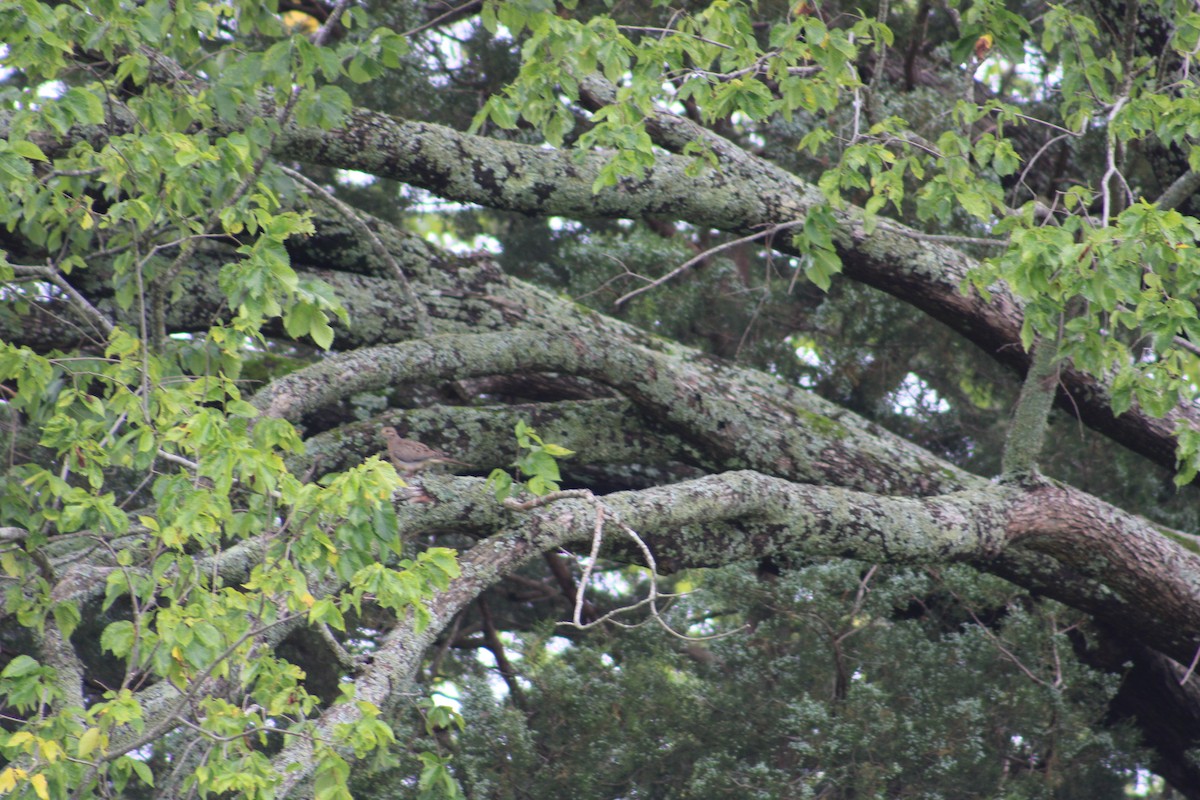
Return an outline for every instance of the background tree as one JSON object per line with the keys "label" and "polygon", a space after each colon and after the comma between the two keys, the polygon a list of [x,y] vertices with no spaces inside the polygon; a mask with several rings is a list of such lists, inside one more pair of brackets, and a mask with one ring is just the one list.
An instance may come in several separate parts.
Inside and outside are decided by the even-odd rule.
{"label": "background tree", "polygon": [[[544,796],[790,796],[1123,797],[1128,788],[1200,798],[1195,660],[1200,647],[1200,564],[1196,561],[1197,385],[1196,96],[1191,77],[1200,17],[1183,5],[689,3],[209,4],[176,2],[0,5],[3,52],[0,367],[7,469],[0,480],[4,731],[0,791],[23,797]],[[401,481],[382,453],[387,425],[475,466]]]}

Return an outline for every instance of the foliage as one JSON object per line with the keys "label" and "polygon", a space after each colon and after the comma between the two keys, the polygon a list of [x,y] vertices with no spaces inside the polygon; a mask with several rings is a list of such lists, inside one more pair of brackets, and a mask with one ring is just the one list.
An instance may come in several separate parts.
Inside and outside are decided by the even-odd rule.
{"label": "foliage", "polygon": [[[0,2],[0,264],[6,331],[43,306],[71,323],[53,346],[0,341],[0,386],[7,461],[0,485],[4,601],[0,794],[21,797],[273,796],[302,790],[321,798],[405,792],[423,797],[543,795],[569,784],[577,797],[656,796],[1121,797],[1128,775],[1156,764],[1127,727],[1109,722],[1118,676],[1080,661],[1097,635],[1084,615],[968,569],[875,568],[851,562],[791,563],[781,576],[742,564],[676,579],[705,589],[674,602],[668,621],[696,636],[746,626],[728,638],[680,644],[644,629],[594,637],[553,635],[573,575],[569,560],[496,577],[459,567],[478,527],[413,527],[411,507],[454,492],[403,486],[346,407],[406,414],[429,396],[387,385],[285,420],[263,398],[299,363],[319,370],[375,322],[351,317],[346,274],[368,274],[367,257],[344,246],[298,252],[333,228],[328,210],[348,201],[356,241],[382,228],[367,213],[449,241],[495,240],[505,269],[579,301],[652,331],[814,390],[963,466],[995,474],[1016,386],[998,368],[909,306],[843,284],[848,244],[885,232],[983,255],[963,291],[1012,293],[1021,303],[1020,345],[1053,341],[1059,361],[1107,382],[1110,410],[1164,417],[1196,400],[1200,231],[1195,201],[1153,181],[1149,152],[1169,160],[1171,179],[1199,170],[1200,109],[1191,77],[1200,26],[1195,10],[1166,1],[1137,7],[1162,29],[1150,44],[1116,13],[983,0],[920,8],[727,0],[651,4],[485,0],[475,17],[427,19],[423,4],[312,4],[322,17],[243,0],[58,3]],[[350,151],[338,138],[364,106],[578,156],[604,159],[582,190],[597,199],[647,194],[669,150],[663,115],[687,127],[685,178],[756,182],[765,172],[753,153],[819,189],[770,229],[689,225],[654,196],[609,220],[554,220],[473,207],[418,213],[431,193],[455,191],[430,168],[424,185],[339,183],[337,156],[302,164],[278,151],[298,129]],[[525,420],[515,424],[518,458],[488,478],[494,498],[580,486],[632,490],[745,464],[681,424],[645,426],[629,411],[608,445],[625,460],[561,470],[559,460],[602,445],[548,443]],[[1111,444],[1091,441],[1045,453],[1044,471],[1172,525],[1195,526],[1195,499]],[[427,258],[420,299],[394,259],[381,269],[394,284],[374,305],[419,305],[420,334],[481,330],[504,304],[487,280],[457,293],[436,282],[440,256]],[[439,636],[417,693],[406,691],[423,658],[395,667],[393,708],[360,699],[364,670]],[[1191,484],[1200,469],[1200,431],[1178,429],[1176,486]],[[589,613],[627,604],[639,580],[614,568]],[[697,259],[687,279],[610,309],[608,303]],[[462,712],[411,698],[440,679],[461,691]],[[642,464],[637,435],[649,430],[675,447],[659,464]],[[659,353],[683,352],[606,320],[608,334]],[[582,377],[550,376],[556,391],[610,400]],[[438,615],[467,579],[479,581],[452,627]],[[291,750],[303,743],[307,786],[288,786]],[[467,389],[472,404],[521,398],[521,390]],[[469,297],[496,307],[449,313],[446,298]],[[346,382],[381,367],[364,356]],[[202,322],[171,315],[195,300]],[[495,165],[470,178],[505,183]]]}
{"label": "foliage", "polygon": [[[528,715],[498,705],[487,682],[474,678],[464,708],[473,722],[461,737],[466,780],[472,792],[505,798],[547,793],[567,773],[581,799],[640,793],[663,798],[724,796],[817,797],[832,791],[887,797],[1125,797],[1123,783],[1110,769],[1137,763],[1136,739],[1129,730],[1092,731],[1094,711],[1116,690],[1115,680],[1074,663],[1057,675],[1055,664],[1069,663],[1071,612],[1056,606],[1030,612],[1008,584],[952,569],[945,573],[899,571],[888,575],[850,563],[807,567],[765,586],[743,568],[716,571],[703,577],[704,590],[672,609],[671,620],[690,624],[692,633],[748,623],[738,634],[708,642],[689,643],[664,639],[649,628],[575,642],[564,650],[542,631],[516,641],[530,686]],[[1029,660],[998,659],[995,637]],[[495,741],[507,741],[511,762],[501,765],[492,752]],[[970,624],[972,614],[992,616],[990,630]],[[748,613],[721,611],[752,599]],[[556,768],[537,769],[543,759]]]}
{"label": "foliage", "polygon": [[[1198,377],[1194,350],[1178,342],[1200,339],[1200,323],[1194,303],[1199,273],[1196,220],[1149,201],[1110,167],[1097,187],[1063,185],[1049,226],[1036,196],[1018,182],[1013,203],[1004,197],[1023,160],[1004,130],[1032,121],[1081,139],[1095,122],[1105,121],[1107,164],[1114,165],[1117,153],[1145,141],[1190,148],[1197,100],[1190,92],[1163,88],[1168,76],[1155,71],[1150,53],[1124,64],[1115,49],[1100,55],[1101,35],[1094,19],[1059,7],[1041,19],[1037,36],[1026,20],[992,1],[967,8],[951,59],[975,67],[970,51],[980,35],[998,36],[996,53],[1019,63],[1035,40],[1044,75],[1060,69],[1058,107],[1044,119],[1031,119],[1021,104],[993,99],[981,104],[960,101],[953,107],[953,126],[930,138],[900,116],[855,118],[846,138],[836,139],[833,126],[814,127],[797,145],[837,163],[818,178],[828,204],[810,209],[795,238],[805,276],[824,290],[842,267],[835,246],[839,223],[830,210],[844,206],[847,191],[864,203],[863,228],[869,233],[886,205],[906,214],[905,197],[912,196],[914,216],[943,228],[964,210],[977,229],[1006,237],[1004,252],[971,277],[980,291],[1000,279],[1027,302],[1021,341],[1028,350],[1035,336],[1064,334],[1060,354],[1088,373],[1114,376],[1112,405],[1118,415],[1135,404],[1154,416],[1163,416],[1179,402],[1194,400]],[[709,121],[738,117],[754,122],[805,113],[818,121],[834,118],[851,93],[856,109],[872,91],[853,59],[875,43],[893,44],[889,28],[866,16],[840,28],[829,28],[820,14],[799,13],[773,25],[766,42],[752,33],[750,6],[721,2],[697,13],[680,15],[669,32],[634,41],[602,15],[585,21],[560,16],[535,2],[485,3],[484,23],[529,31],[521,73],[504,94],[492,96],[475,118],[509,128],[525,118],[557,146],[574,122],[557,94],[578,102],[580,78],[598,71],[619,87],[614,102],[597,110],[576,146],[610,148],[615,153],[595,181],[595,192],[626,176],[640,180],[656,158],[645,125],[658,108],[692,100]],[[1195,432],[1180,429],[1178,485],[1190,483],[1200,467]],[[1196,31],[1190,23],[1176,26],[1165,45],[1186,60]]]}
{"label": "foliage", "polygon": [[[80,602],[53,597],[48,557],[102,550],[103,610],[115,617],[100,634],[99,645],[122,665],[114,684],[92,699],[64,689],[64,667],[46,647],[40,661],[24,655],[9,662],[2,675],[6,707],[26,720],[4,738],[4,791],[43,798],[154,782],[143,751],[175,723],[147,728],[131,688],[160,678],[204,708],[200,730],[223,743],[197,764],[188,783],[193,791],[267,798],[278,780],[261,749],[271,735],[312,736],[305,721],[320,701],[305,689],[303,671],[261,647],[264,635],[302,623],[345,630],[345,616],[369,599],[399,613],[425,614],[424,601],[458,573],[452,550],[434,549],[404,562],[391,495],[398,484],[394,469],[375,458],[317,485],[291,473],[285,461],[304,452],[297,430],[283,420],[262,417],[238,385],[244,362],[269,345],[263,326],[279,318],[287,335],[331,346],[330,319],[349,320],[330,287],[299,278],[291,264],[284,240],[314,230],[306,215],[287,208],[292,190],[265,161],[281,123],[333,127],[348,108],[348,94],[330,81],[340,76],[362,82],[397,64],[404,42],[382,28],[327,49],[289,32],[260,4],[107,4],[82,14],[73,5],[7,4],[0,12],[5,65],[22,79],[6,90],[7,134],[0,157],[0,219],[29,243],[60,254],[40,276],[48,287],[94,265],[94,253],[102,252],[118,307],[139,310],[141,327],[111,326],[92,308],[87,320],[107,334],[101,352],[47,354],[0,342],[0,380],[17,387],[4,404],[33,431],[44,458],[15,465],[2,479],[0,519],[27,532],[20,547],[5,550],[6,610],[43,640],[68,641],[81,622]],[[160,317],[192,255],[215,235],[237,240],[236,256],[220,269],[219,286],[235,315],[194,336],[168,338]],[[388,725],[368,714],[337,732],[317,777],[318,797],[341,797],[346,775],[333,743],[364,753],[394,741]],[[131,130],[96,147],[82,141],[54,158],[52,171],[34,171],[51,160],[31,139],[115,120],[127,119]],[[113,68],[101,80],[80,80],[72,57],[80,49],[94,52]],[[289,103],[277,117],[245,115],[246,106],[272,87]],[[240,707],[203,694],[206,681],[231,681],[242,686],[248,703]],[[210,80],[162,80],[164,62],[195,66],[202,57]],[[230,26],[258,45],[252,53],[232,45]],[[327,574],[346,581],[337,593],[320,589]],[[126,510],[133,500],[154,505],[143,514]],[[367,19],[353,9],[345,22],[359,28]],[[119,100],[107,93],[112,83],[124,87]],[[258,563],[239,578],[247,558]]]}
{"label": "foliage", "polygon": [[502,500],[517,492],[524,490],[536,496],[543,496],[558,490],[561,479],[557,459],[571,456],[575,452],[556,444],[544,442],[534,429],[521,420],[514,428],[518,446],[523,452],[511,465],[521,475],[527,478],[525,482],[514,481],[512,475],[501,469],[494,470],[488,477],[488,485],[492,487],[498,500]]}

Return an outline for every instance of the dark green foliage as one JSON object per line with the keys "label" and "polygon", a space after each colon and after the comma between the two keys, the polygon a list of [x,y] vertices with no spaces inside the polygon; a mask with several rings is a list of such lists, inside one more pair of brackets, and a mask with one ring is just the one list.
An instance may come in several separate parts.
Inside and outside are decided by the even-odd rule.
{"label": "dark green foliage", "polygon": [[[1075,661],[1069,634],[1080,615],[1052,604],[1034,604],[1007,584],[959,569],[896,572],[847,563],[792,570],[776,579],[758,580],[750,570],[729,568],[698,576],[703,589],[672,608],[669,619],[697,634],[744,628],[724,638],[683,642],[650,625],[636,630],[573,637],[570,646],[542,635],[520,635],[510,648],[521,655],[524,712],[495,697],[496,684],[480,678],[464,680],[463,711],[470,724],[460,740],[462,777],[472,796],[508,799],[559,796],[567,785],[575,798],[837,797],[842,798],[1120,798],[1139,757],[1135,736],[1122,729],[1096,729],[1118,680],[1093,671]],[[719,613],[720,608],[746,608],[751,612]]]}
{"label": "dark green foliage", "polygon": [[[1027,237],[987,268],[1025,298],[1040,336],[1077,322],[1073,354],[1096,372],[1130,361],[1119,403],[1167,406],[1197,383],[1194,357],[1158,392],[1154,365],[1182,354],[1175,335],[1195,330],[1196,221],[1148,205],[1188,166],[1198,108],[1176,81],[1194,18],[1146,4],[1135,37],[1122,35],[1131,6],[1046,7],[1028,2],[882,3],[529,2],[502,3],[507,28],[468,3],[452,26],[434,22],[440,3],[354,4],[355,25],[331,34],[345,65],[250,56],[308,51],[259,6],[241,2],[237,28],[212,18],[202,38],[187,24],[168,36],[153,3],[112,3],[51,25],[112,50],[94,64],[68,63],[90,48],[59,46],[2,8],[5,110],[48,114],[2,150],[1,244],[28,277],[50,263],[108,315],[114,302],[141,319],[40,371],[7,352],[4,405],[13,424],[0,522],[28,527],[31,545],[12,538],[4,693],[14,707],[40,691],[30,656],[47,618],[70,639],[75,605],[49,605],[76,563],[58,550],[55,575],[37,550],[47,537],[117,545],[95,574],[121,602],[74,628],[77,659],[89,672],[79,709],[40,708],[27,722],[69,720],[46,736],[70,744],[47,773],[64,786],[84,773],[99,786],[144,762],[108,760],[98,735],[130,727],[104,692],[172,680],[205,701],[207,674],[247,689],[229,709],[180,704],[213,738],[176,727],[145,746],[154,775],[219,793],[268,791],[279,776],[264,764],[363,674],[397,620],[425,618],[457,569],[448,551],[428,550],[397,574],[382,568],[429,545],[469,548],[480,531],[398,533],[394,474],[370,455],[372,422],[450,395],[440,387],[380,386],[314,412],[303,433],[366,463],[337,478],[315,462],[301,482],[285,470],[283,456],[300,459],[300,434],[261,418],[247,402],[256,388],[326,357],[309,343],[280,345],[283,332],[329,349],[335,324],[358,326],[321,286],[299,282],[293,269],[359,272],[371,247],[348,221],[299,215],[304,189],[277,167],[299,170],[361,212],[461,249],[489,246],[501,272],[648,331],[813,391],[969,471],[997,475],[1019,379],[923,311],[839,276],[831,209],[843,200],[927,234]],[[505,579],[463,612],[424,659],[425,690],[458,698],[467,727],[433,721],[426,699],[395,711],[396,742],[366,711],[336,749],[317,750],[325,776],[349,770],[346,752],[391,751],[351,781],[360,797],[456,797],[455,777],[469,798],[820,798],[1117,799],[1156,762],[1109,710],[1127,665],[1087,666],[1097,634],[1087,616],[963,567],[904,569],[847,562],[743,565],[661,578],[691,593],[669,605],[665,620],[696,640],[670,636],[655,624],[580,632],[553,625],[570,614],[579,563],[555,552]],[[343,181],[333,164],[274,163],[275,128],[259,119],[252,148],[215,125],[262,93],[282,98],[294,83],[309,87],[296,119],[333,130],[349,105],[536,146],[585,143],[628,163],[600,174],[595,187],[635,187],[666,149],[637,126],[661,107],[826,190],[831,207],[812,207],[804,230],[717,230],[655,213],[632,218],[546,218],[443,201],[418,181]],[[1199,524],[1195,490],[1058,414],[1039,465],[1044,474],[1165,524],[1192,531]],[[456,429],[480,451],[512,451],[451,416],[510,391],[524,401],[612,398],[611,388],[544,373],[494,390],[454,380],[455,405],[428,410],[427,426]],[[202,233],[207,247],[234,241],[248,249],[213,276],[226,296],[192,329],[151,329],[198,265],[177,243]],[[481,305],[518,328],[525,317],[482,279],[468,291],[426,278],[447,264],[404,265],[445,328],[467,336]],[[98,167],[89,143],[51,161],[33,142],[108,122],[103,96],[144,110],[145,140],[133,133]],[[214,97],[202,101],[122,58],[126,45],[146,46],[187,65],[213,60]],[[588,619],[646,595],[643,573],[614,564],[588,593]],[[570,57],[589,47],[590,65],[629,91],[607,120],[578,88]],[[276,623],[275,601],[309,627],[224,667],[257,612],[262,642]],[[673,477],[672,465],[580,461],[579,486],[629,488],[634,467]],[[232,576],[190,566],[192,555],[219,555],[260,534],[274,548]],[[1118,152],[1130,189],[1110,208],[1097,197],[1095,166]],[[0,321],[18,331],[33,295],[8,290]],[[978,73],[971,54],[984,34],[1007,59]],[[386,60],[359,59],[377,26],[393,30]],[[360,581],[336,608],[320,582],[353,573]],[[1053,199],[1060,214],[1052,226],[1020,210],[1036,198]],[[42,82],[42,71],[70,88],[60,100],[20,93]],[[548,491],[560,480],[551,452],[530,471]],[[1106,128],[1114,88],[1132,93],[1121,122]],[[620,299],[695,258],[688,271],[618,306]],[[362,247],[349,251],[299,245],[334,233]],[[201,761],[216,767],[207,784],[185,783]],[[215,14],[207,4],[161,3],[180,13]],[[341,779],[317,776],[318,792],[340,797]],[[113,563],[154,575],[139,588]],[[375,299],[407,305],[400,282]],[[133,624],[149,639],[133,664]],[[33,751],[6,739],[13,765]],[[517,83],[512,107],[488,105]],[[679,473],[722,460],[701,453]],[[47,18],[69,7],[25,4]],[[888,6],[890,32],[870,22]],[[118,49],[107,36],[138,32]],[[965,243],[974,257],[1001,251]]]}

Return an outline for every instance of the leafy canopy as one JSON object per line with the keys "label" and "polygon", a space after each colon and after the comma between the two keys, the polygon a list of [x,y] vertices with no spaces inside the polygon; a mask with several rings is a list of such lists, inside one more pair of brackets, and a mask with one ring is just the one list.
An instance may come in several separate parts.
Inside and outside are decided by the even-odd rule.
{"label": "leafy canopy", "polygon": [[[312,736],[306,720],[318,703],[293,663],[257,643],[296,623],[343,628],[365,601],[423,620],[425,600],[459,573],[452,551],[434,548],[406,560],[390,499],[398,484],[393,468],[376,458],[314,484],[293,473],[288,460],[303,453],[301,438],[289,423],[263,415],[241,383],[248,366],[276,345],[271,330],[328,350],[347,314],[328,285],[298,276],[284,243],[314,231],[292,178],[271,159],[272,146],[286,125],[334,130],[352,109],[352,93],[404,66],[410,38],[378,26],[367,8],[346,3],[315,33],[254,2],[21,2],[0,5],[5,136],[0,142],[0,223],[48,258],[29,264],[19,254],[0,259],[0,280],[20,285],[4,298],[17,311],[39,291],[67,296],[102,346],[82,351],[42,353],[0,342],[6,409],[38,433],[39,456],[14,464],[0,480],[0,523],[22,533],[0,556],[6,581],[5,608],[37,640],[42,658],[18,655],[0,672],[0,693],[19,718],[1,738],[0,792],[46,799],[155,782],[149,752],[171,725],[147,726],[134,690],[158,680],[201,707],[201,726],[216,744],[192,769],[196,791],[266,798],[280,779],[264,753],[281,737]],[[659,157],[646,126],[658,109],[692,105],[706,123],[735,121],[746,132],[796,120],[809,130],[791,148],[828,165],[819,178],[824,201],[792,230],[807,279],[826,289],[841,268],[839,213],[857,202],[867,232],[895,217],[917,220],[934,233],[970,234],[993,254],[973,279],[981,289],[1001,279],[1025,300],[1025,344],[1046,336],[1080,369],[1112,378],[1114,411],[1137,405],[1156,415],[1193,396],[1200,376],[1190,342],[1199,342],[1197,221],[1109,173],[1098,185],[1070,185],[1051,198],[1038,198],[1024,182],[1038,155],[1020,155],[1009,133],[1020,125],[1052,126],[1110,159],[1146,141],[1182,149],[1194,170],[1200,110],[1190,77],[1168,83],[1149,57],[1121,58],[1089,16],[1055,5],[1034,23],[995,0],[963,4],[947,58],[969,78],[983,59],[1036,60],[1057,85],[1047,95],[1029,80],[1022,102],[959,100],[939,127],[916,123],[885,104],[863,61],[872,52],[878,72],[894,35],[886,19],[855,13],[832,18],[801,2],[760,30],[754,4],[724,0],[670,15],[667,25],[625,25],[610,14],[570,15],[575,3],[487,0],[480,24],[520,44],[521,69],[503,94],[492,95],[473,116],[475,131],[535,129],[550,146],[610,153],[593,192],[644,177]],[[118,665],[115,682],[91,702],[68,689],[56,651],[84,623],[78,602],[52,594],[48,556],[97,551],[104,576],[102,651]],[[194,258],[215,240],[235,243],[236,256],[222,266],[217,286],[230,313],[199,335],[172,337],[163,318]],[[345,797],[349,752],[361,756],[392,743],[394,732],[369,708],[357,721],[316,744],[318,797]],[[1168,1],[1149,7],[1173,22],[1164,50],[1186,68],[1200,43],[1200,14]],[[114,324],[70,289],[93,272],[137,324]],[[524,472],[546,490],[559,481],[550,450],[526,428]],[[421,789],[457,792],[443,756],[426,752]],[[1191,481],[1200,465],[1200,433],[1180,431],[1180,482]],[[800,698],[779,715],[780,730],[800,731],[825,712]],[[848,743],[802,742],[799,757],[857,745],[868,734],[848,721],[836,728]],[[596,73],[612,86],[613,98],[595,104],[577,131],[588,78]],[[238,682],[250,701],[238,707],[204,693],[211,680]],[[711,140],[689,144],[693,174],[718,168]],[[566,660],[545,669],[547,685],[574,680]],[[871,697],[855,696],[855,715],[884,714]],[[1014,699],[1028,716],[1041,695]],[[962,639],[964,658],[978,654],[977,643]],[[336,592],[321,587],[327,575],[343,582]],[[355,703],[353,683],[338,702]]]}
{"label": "leafy canopy", "polygon": [[[1192,171],[1200,167],[1200,153],[1192,145],[1200,134],[1200,104],[1189,69],[1200,40],[1200,16],[1169,1],[1149,5],[1144,12],[1173,22],[1164,43],[1170,62],[1144,54],[1128,60],[1103,37],[1095,19],[1065,6],[1053,6],[1033,25],[998,0],[977,1],[963,7],[949,57],[969,87],[971,74],[990,74],[980,58],[1039,68],[1045,84],[1030,79],[1013,94],[1022,102],[956,100],[944,127],[931,129],[889,112],[879,99],[882,90],[863,75],[863,53],[893,45],[893,33],[881,20],[842,8],[837,27],[829,25],[820,11],[800,2],[763,37],[755,31],[756,3],[721,2],[672,15],[670,30],[621,25],[602,13],[583,20],[558,13],[545,2],[485,2],[483,24],[493,31],[524,32],[521,72],[503,94],[490,97],[473,120],[476,131],[489,124],[513,130],[522,119],[555,145],[562,145],[577,123],[571,106],[584,100],[583,80],[597,72],[616,88],[612,101],[595,110],[572,146],[613,152],[592,189],[614,186],[623,178],[641,179],[657,155],[646,127],[658,111],[692,103],[704,122],[737,120],[751,130],[802,116],[808,130],[795,146],[831,165],[817,179],[825,200],[793,231],[806,277],[825,290],[842,267],[835,243],[846,234],[831,211],[847,207],[848,195],[863,206],[862,226],[869,234],[885,209],[937,231],[960,231],[995,243],[970,282],[981,291],[1000,279],[1026,302],[1022,340],[1027,350],[1039,335],[1059,342],[1059,356],[1092,375],[1112,377],[1112,410],[1119,415],[1135,404],[1155,417],[1196,396],[1200,372],[1193,343],[1200,341],[1200,316],[1193,301],[1200,287],[1199,221],[1140,193],[1114,166],[1124,153],[1144,143],[1182,150]],[[1026,180],[1041,154],[1024,163],[1008,133],[1021,126],[1043,127],[1079,141],[1101,136],[1096,155],[1112,165],[1098,184],[1069,184],[1058,190],[1051,209]],[[1178,430],[1179,485],[1191,482],[1200,467],[1200,434],[1184,426]],[[697,171],[716,167],[717,160],[701,140],[687,145]]]}
{"label": "leafy canopy", "polygon": [[[376,457],[317,484],[292,473],[287,460],[304,452],[297,430],[246,401],[241,380],[246,363],[272,346],[263,327],[277,319],[288,335],[328,349],[334,339],[330,319],[350,322],[330,287],[297,276],[283,242],[313,231],[307,215],[295,210],[295,189],[268,157],[282,125],[333,127],[351,106],[339,80],[367,81],[396,65],[406,43],[389,29],[364,30],[366,11],[351,7],[340,20],[352,34],[327,47],[289,29],[264,3],[4,3],[0,18],[7,81],[2,93],[7,135],[0,143],[0,223],[53,256],[42,267],[0,260],[0,280],[37,280],[44,291],[57,292],[82,271],[97,270],[109,284],[120,308],[137,312],[138,326],[115,325],[74,295],[102,348],[86,353],[48,353],[0,342],[0,379],[18,390],[5,398],[6,413],[20,415],[50,458],[15,464],[0,480],[0,521],[24,532],[0,557],[6,580],[5,608],[43,644],[44,662],[20,655],[0,675],[5,704],[25,721],[3,737],[0,791],[42,799],[154,781],[146,749],[177,723],[147,728],[132,689],[162,679],[203,709],[201,728],[224,744],[196,764],[191,782],[198,792],[269,798],[279,777],[262,748],[272,735],[312,736],[305,721],[317,704],[299,669],[260,644],[271,632],[303,624],[345,629],[345,615],[360,611],[365,598],[395,612],[428,616],[423,601],[459,573],[453,552],[435,547],[408,561],[403,555],[391,496],[400,484],[392,467]],[[82,621],[78,600],[52,597],[48,556],[102,549],[103,609],[112,618],[99,637],[100,648],[120,664],[116,682],[90,704],[57,672],[50,643],[68,640]],[[219,289],[232,313],[198,336],[170,337],[162,318],[194,256],[213,238],[236,242],[236,256],[220,269]],[[393,742],[392,730],[372,713],[316,744],[318,797],[345,796],[345,749],[361,754]],[[204,694],[207,681],[239,682],[251,701],[240,707]],[[20,288],[5,296],[19,313],[27,295]],[[102,124],[110,129],[100,140],[79,134]],[[322,587],[330,574],[345,583],[336,593]],[[134,499],[152,502],[143,514],[129,510]],[[80,71],[83,55],[103,66]],[[40,146],[68,140],[50,156]],[[339,702],[354,703],[353,684]]]}

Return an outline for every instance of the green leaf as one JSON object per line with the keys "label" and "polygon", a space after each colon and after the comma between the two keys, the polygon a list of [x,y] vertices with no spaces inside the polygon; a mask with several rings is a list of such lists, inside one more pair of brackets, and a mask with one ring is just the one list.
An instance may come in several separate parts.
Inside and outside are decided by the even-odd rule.
{"label": "green leaf", "polygon": [[811,251],[805,263],[804,270],[805,276],[815,285],[823,291],[828,291],[832,284],[832,276],[838,274],[841,270],[841,260],[834,251],[818,248]]}
{"label": "green leaf", "polygon": [[140,781],[147,786],[153,787],[155,785],[154,781],[153,774],[148,764],[141,760],[136,758],[122,757],[127,760]]}
{"label": "green leaf", "polygon": [[333,329],[326,320],[324,314],[321,314],[316,322],[313,323],[309,330],[309,334],[317,346],[324,350],[328,350],[332,345],[334,337],[334,333]]}
{"label": "green leaf", "polygon": [[49,160],[41,149],[35,143],[25,140],[9,141],[9,143],[13,152],[24,158],[44,162]]}
{"label": "green leaf", "polygon": [[16,656],[7,664],[2,672],[0,672],[0,677],[12,679],[27,677],[37,672],[40,668],[40,664],[32,658],[24,654]]}
{"label": "green leaf", "polygon": [[230,415],[252,419],[258,417],[261,413],[258,408],[247,402],[239,399],[235,399],[229,401],[226,405],[226,410]]}
{"label": "green leaf", "polygon": [[433,567],[449,578],[456,578],[462,573],[456,550],[442,547],[435,547],[427,550],[421,554],[421,560]]}
{"label": "green leaf", "polygon": [[58,102],[69,111],[76,124],[87,125],[95,125],[102,124],[105,120],[104,109],[101,99],[96,95],[81,87],[72,87]]}
{"label": "green leaf", "polygon": [[502,501],[512,494],[513,481],[512,477],[509,473],[502,469],[494,469],[489,475],[486,481],[486,485],[492,490],[497,500]]}
{"label": "green leaf", "polygon": [[135,636],[135,629],[131,621],[120,620],[109,624],[102,633],[100,642],[102,649],[112,653],[118,657],[125,657],[131,652]]}
{"label": "green leaf", "polygon": [[75,631],[82,619],[81,611],[77,604],[69,602],[55,603],[53,610],[53,614],[56,624],[64,638],[69,638]]}
{"label": "green leaf", "polygon": [[28,182],[32,177],[33,173],[30,165],[26,159],[11,151],[0,152],[0,183],[17,184]]}

